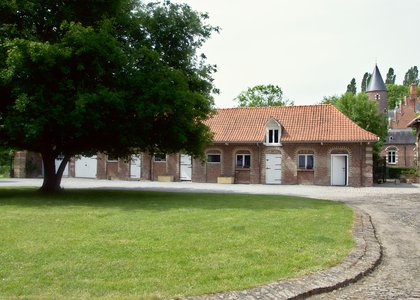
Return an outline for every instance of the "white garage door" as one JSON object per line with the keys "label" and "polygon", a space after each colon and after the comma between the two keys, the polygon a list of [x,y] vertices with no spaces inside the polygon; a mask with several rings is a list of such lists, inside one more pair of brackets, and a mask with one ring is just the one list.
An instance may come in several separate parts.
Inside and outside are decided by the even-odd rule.
{"label": "white garage door", "polygon": [[80,158],[76,160],[75,165],[75,177],[90,178],[96,178],[97,170],[97,157],[95,156],[89,157],[81,156]]}

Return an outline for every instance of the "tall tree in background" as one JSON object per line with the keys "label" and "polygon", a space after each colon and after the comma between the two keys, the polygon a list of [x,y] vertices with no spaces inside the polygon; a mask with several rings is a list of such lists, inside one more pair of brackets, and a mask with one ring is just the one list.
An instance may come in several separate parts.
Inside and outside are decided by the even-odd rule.
{"label": "tall tree in background", "polygon": [[395,84],[396,76],[394,73],[394,69],[393,68],[389,68],[388,72],[386,76],[386,80],[385,83],[388,84]]}
{"label": "tall tree in background", "polygon": [[380,141],[376,142],[374,146],[374,152],[379,153],[382,145],[386,138],[387,134],[387,124],[386,117],[384,113],[379,112],[377,105],[377,102],[369,100],[367,95],[364,93],[360,93],[356,95],[350,93],[346,93],[337,100],[336,107],[358,125],[363,128],[375,134],[380,137]]}
{"label": "tall tree in background", "polygon": [[361,90],[362,92],[366,92],[367,87],[370,81],[372,74],[368,73],[369,72],[366,72],[363,77],[361,85]]}
{"label": "tall tree in background", "polygon": [[283,93],[280,87],[276,85],[269,84],[267,85],[259,85],[249,88],[245,91],[242,92],[234,99],[239,102],[239,107],[247,107],[270,106],[279,106],[294,105],[293,101],[287,99],[283,99]]}
{"label": "tall tree in background", "polygon": [[376,101],[369,100],[366,93],[360,93],[356,95],[352,93],[346,93],[341,96],[324,97],[323,104],[330,103],[334,105],[343,113],[358,125],[363,128],[375,134],[380,137],[380,141],[376,142],[374,146],[374,152],[379,153],[382,145],[386,138],[387,134],[387,127],[386,114],[379,112]]}
{"label": "tall tree in background", "polygon": [[413,66],[407,71],[404,78],[403,85],[408,86],[409,86],[413,83],[414,83],[418,84],[418,70],[417,66]]}
{"label": "tall tree in background", "polygon": [[[202,154],[205,145],[211,141],[211,134],[204,122],[213,111],[213,99],[211,94],[214,89],[211,75],[215,70],[213,66],[206,64],[204,55],[198,55],[197,51],[217,28],[204,23],[208,16],[194,11],[187,5],[166,2],[145,4],[136,0],[83,0],[67,1],[45,0],[2,0],[0,4],[0,140],[2,146],[28,150],[40,153],[43,159],[44,173],[43,191],[59,191],[63,170],[72,155],[92,155],[99,151],[122,157],[141,151],[165,153],[183,151],[196,156]],[[58,156],[65,156],[56,172],[55,161]]]}
{"label": "tall tree in background", "polygon": [[356,94],[357,90],[356,83],[356,81],[354,77],[349,84],[348,83],[346,93],[349,93]]}
{"label": "tall tree in background", "polygon": [[388,108],[391,109],[395,109],[397,103],[399,103],[403,100],[404,96],[404,95],[409,93],[409,87],[404,85],[388,84],[385,86],[387,87],[388,95]]}

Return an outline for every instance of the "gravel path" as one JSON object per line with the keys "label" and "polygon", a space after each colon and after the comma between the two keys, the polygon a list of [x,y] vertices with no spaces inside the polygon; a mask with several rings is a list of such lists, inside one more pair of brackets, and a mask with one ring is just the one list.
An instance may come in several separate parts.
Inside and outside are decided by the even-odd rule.
{"label": "gravel path", "polygon": [[[184,191],[269,194],[283,194],[341,201],[370,214],[378,236],[383,246],[383,262],[373,273],[359,281],[344,288],[332,292],[311,297],[311,299],[420,299],[420,185],[407,185],[390,183],[369,188],[302,186],[239,185],[228,185],[188,183],[135,182],[131,181],[112,181],[92,180],[68,178],[62,181],[64,188],[109,188]],[[29,179],[25,180],[0,180],[0,186],[41,186],[41,181],[37,179],[33,180]]]}
{"label": "gravel path", "polygon": [[383,259],[382,263],[375,272],[356,283],[342,289],[326,294],[318,295],[310,298],[313,299],[420,299],[420,193],[395,193],[381,196],[373,196],[366,198],[345,200],[346,203],[359,208],[371,215],[377,231],[378,236],[383,246]]}

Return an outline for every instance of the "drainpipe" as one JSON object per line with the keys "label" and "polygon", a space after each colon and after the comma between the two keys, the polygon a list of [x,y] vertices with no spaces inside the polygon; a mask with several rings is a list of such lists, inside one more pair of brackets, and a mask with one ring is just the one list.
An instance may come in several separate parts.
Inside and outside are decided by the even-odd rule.
{"label": "drainpipe", "polygon": [[261,166],[261,160],[262,160],[260,147],[259,143],[255,144],[257,145],[258,151],[258,168],[259,172],[258,177],[258,183],[261,184],[261,171],[262,173]]}

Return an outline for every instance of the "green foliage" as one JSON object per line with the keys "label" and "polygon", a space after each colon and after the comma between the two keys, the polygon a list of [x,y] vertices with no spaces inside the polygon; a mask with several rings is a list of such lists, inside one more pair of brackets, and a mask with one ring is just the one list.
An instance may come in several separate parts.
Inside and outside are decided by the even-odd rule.
{"label": "green foliage", "polygon": [[381,147],[387,136],[387,122],[385,114],[378,111],[377,102],[369,100],[365,93],[360,93],[356,95],[350,93],[346,93],[339,98],[335,104],[338,109],[362,128],[375,134],[380,137],[380,141],[375,143],[374,148],[374,152],[379,152]]}
{"label": "green foliage", "polygon": [[242,92],[234,99],[239,102],[239,107],[248,107],[271,106],[281,106],[294,105],[293,100],[283,99],[283,93],[280,87],[276,85],[268,84],[270,85],[259,85],[249,88],[245,91]]}
{"label": "green foliage", "polygon": [[206,64],[204,55],[200,55],[196,52],[217,28],[206,24],[207,15],[196,12],[185,4],[172,4],[168,1],[148,4],[134,0],[119,0],[107,1],[99,0],[58,2],[51,0],[32,0],[18,1],[7,0],[0,4],[0,113],[0,141],[7,146],[39,152],[43,156],[46,179],[60,174],[55,174],[54,160],[59,154],[65,157],[64,162],[76,154],[90,155],[100,151],[122,157],[138,151],[163,152],[168,153],[184,151],[195,156],[201,155],[206,144],[211,141],[211,133],[203,122],[213,113],[213,99],[211,95],[214,89],[211,77],[216,67]]}
{"label": "green foliage", "polygon": [[372,76],[372,74],[367,72],[366,72],[363,77],[361,85],[361,90],[362,92],[366,92],[366,90],[370,81],[370,80]]}
{"label": "green foliage", "polygon": [[394,73],[394,69],[393,68],[389,68],[388,72],[386,76],[386,81],[384,82],[388,85],[389,84],[395,84],[396,76]]}
{"label": "green foliage", "polygon": [[0,247],[1,267],[0,299],[174,299],[220,291],[237,290],[248,288],[285,278],[299,276],[337,265],[346,257],[353,247],[351,231],[353,220],[353,211],[349,207],[341,203],[287,196],[240,195],[148,192],[142,191],[68,190],[57,195],[42,195],[31,190],[1,190],[0,191],[0,226],[1,238]]}
{"label": "green foliage", "polygon": [[336,95],[332,95],[334,96],[324,96],[322,102],[321,100],[321,104],[330,104],[335,105],[338,100],[340,97]]}
{"label": "green foliage", "polygon": [[387,178],[392,179],[400,179],[401,175],[404,174],[416,175],[417,173],[417,169],[414,167],[396,167],[391,166],[387,167]]}
{"label": "green foliage", "polygon": [[353,93],[351,94],[355,95],[357,91],[356,82],[355,78],[353,78],[349,84],[348,83],[346,93]]}
{"label": "green foliage", "polygon": [[418,76],[418,70],[417,66],[413,66],[407,71],[404,78],[403,85],[408,86],[409,86],[413,83],[417,84],[419,83]]}
{"label": "green foliage", "polygon": [[9,177],[10,173],[11,161],[11,159],[14,153],[15,152],[9,149],[4,149],[0,148],[0,178],[3,177]]}
{"label": "green foliage", "polygon": [[409,93],[409,86],[402,85],[388,84],[386,85],[388,92],[388,108],[391,109],[395,109],[397,103],[399,103],[403,100],[404,96],[404,95]]}

